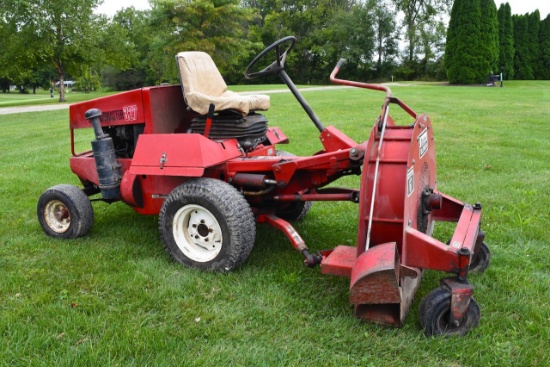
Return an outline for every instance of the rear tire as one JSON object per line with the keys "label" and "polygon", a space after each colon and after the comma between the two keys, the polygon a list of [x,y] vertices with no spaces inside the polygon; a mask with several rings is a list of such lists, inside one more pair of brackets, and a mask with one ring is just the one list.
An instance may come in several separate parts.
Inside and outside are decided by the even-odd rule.
{"label": "rear tire", "polygon": [[37,206],[37,215],[40,224],[45,233],[52,237],[65,239],[81,237],[86,235],[89,231],[93,223],[94,218],[92,205],[86,194],[76,186],[61,184],[53,187],[45,191],[40,197]]}
{"label": "rear tire", "polygon": [[240,266],[248,257],[254,245],[256,228],[254,215],[248,203],[244,198],[235,188],[223,181],[207,178],[199,178],[187,181],[173,190],[163,204],[159,217],[159,231],[166,250],[170,257],[176,261],[186,266],[208,271],[228,272]]}

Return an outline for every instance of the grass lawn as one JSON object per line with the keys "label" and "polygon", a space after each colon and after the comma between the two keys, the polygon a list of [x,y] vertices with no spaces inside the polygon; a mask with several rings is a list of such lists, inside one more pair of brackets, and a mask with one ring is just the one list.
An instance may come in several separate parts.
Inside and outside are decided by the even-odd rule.
{"label": "grass lawn", "polygon": [[[0,108],[4,107],[23,106],[38,105],[59,104],[59,92],[57,89],[52,99],[49,92],[50,91],[38,90],[36,94],[28,93],[30,94],[21,94],[15,91],[11,91],[10,93],[0,93]],[[112,92],[92,92],[88,93],[78,92],[70,92],[66,90],[65,99],[68,104],[105,96],[114,93]]]}
{"label": "grass lawn", "polygon": [[[67,165],[70,152],[67,111],[15,114],[0,117],[0,366],[455,366],[549,366],[550,362],[550,232],[550,82],[506,82],[505,88],[461,87],[422,85],[392,87],[394,94],[415,110],[429,114],[435,130],[439,190],[460,200],[484,204],[483,225],[492,254],[491,266],[484,274],[470,276],[482,314],[480,325],[463,338],[426,338],[417,321],[419,303],[444,274],[427,270],[403,328],[399,329],[360,322],[353,317],[348,301],[349,280],[322,275],[319,269],[304,268],[301,255],[294,251],[284,236],[268,226],[259,225],[254,251],[244,265],[232,274],[211,274],[183,268],[170,260],[162,248],[157,229],[157,216],[140,216],[123,204],[94,203],[95,222],[87,238],[66,241],[51,239],[43,233],[36,218],[36,203],[43,190],[60,183],[79,184]],[[334,125],[359,142],[366,139],[382,103],[383,93],[352,89],[303,92],[325,125]],[[317,250],[356,243],[357,205],[350,203],[315,203],[307,218],[295,226],[311,249]],[[317,131],[290,93],[271,95],[271,110],[266,113],[271,125],[281,126],[292,142],[281,148],[299,155],[309,155],[320,149]],[[349,177],[339,182],[341,186],[359,187],[359,177]],[[94,139],[91,129],[88,136],[78,136],[82,143]],[[443,235],[449,228],[435,228]],[[397,113],[398,122],[408,122]]]}
{"label": "grass lawn", "polygon": [[[21,94],[16,91],[12,91],[9,93],[0,93],[0,108],[4,107],[23,106],[38,105],[59,104],[59,93],[57,89],[54,98],[51,98],[49,91],[41,90],[37,90],[37,94]],[[105,92],[101,91],[86,93],[75,91],[66,91],[66,104],[74,103],[91,99],[106,96],[117,92]],[[232,90],[238,92],[266,90],[274,90],[287,89],[285,85],[281,84],[264,85],[258,84],[254,84],[250,85],[236,85],[228,87]],[[300,85],[299,88],[316,87],[314,86],[304,86]]]}

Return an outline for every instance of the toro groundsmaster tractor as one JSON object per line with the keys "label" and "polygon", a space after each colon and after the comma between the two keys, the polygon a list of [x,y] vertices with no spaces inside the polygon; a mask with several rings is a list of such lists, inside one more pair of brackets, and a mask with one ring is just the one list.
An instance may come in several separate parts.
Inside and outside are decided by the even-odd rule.
{"label": "toro groundsmaster tractor", "polygon": [[[86,235],[92,225],[93,213],[90,197],[109,203],[122,201],[141,214],[158,215],[160,237],[169,256],[183,265],[209,271],[230,272],[245,262],[255,243],[256,223],[265,223],[279,229],[302,255],[306,266],[320,266],[321,273],[350,277],[349,299],[357,318],[384,324],[402,325],[425,269],[433,269],[453,274],[422,300],[420,307],[420,323],[427,335],[463,335],[479,323],[480,311],[467,276],[470,271],[483,271],[489,265],[490,255],[480,228],[482,205],[464,203],[437,191],[435,152],[432,124],[426,114],[418,114],[398,99],[384,86],[337,79],[337,75],[345,60],[340,60],[330,76],[332,83],[386,92],[381,112],[365,142],[358,143],[332,126],[324,126],[285,72],[286,58],[297,40],[290,36],[279,40],[262,51],[250,64],[245,73],[247,79],[278,73],[319,131],[323,149],[310,156],[295,156],[276,147],[289,141],[280,128],[269,126],[264,116],[258,112],[269,108],[269,97],[261,95],[240,95],[230,91],[209,55],[202,52],[183,52],[175,56],[182,85],[148,87],[76,104],[70,106],[71,168],[84,186],[58,185],[45,191],[38,201],[37,212],[40,224],[48,235],[58,238],[74,238]],[[338,246],[331,250],[311,253],[301,237],[289,222],[304,218],[314,201],[349,201],[359,204],[357,246]],[[89,151],[75,153],[75,129],[92,128],[96,137]],[[457,222],[451,240],[442,242],[432,237],[434,221]],[[326,186],[346,175],[361,175],[360,188],[336,188]],[[402,109],[412,119],[408,126],[396,125],[390,114],[390,107]],[[276,60],[263,69],[258,62],[269,55]]]}

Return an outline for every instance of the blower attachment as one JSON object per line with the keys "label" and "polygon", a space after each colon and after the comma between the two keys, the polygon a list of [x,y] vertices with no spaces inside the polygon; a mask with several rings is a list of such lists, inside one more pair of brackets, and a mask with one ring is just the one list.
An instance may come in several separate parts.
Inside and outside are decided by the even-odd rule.
{"label": "blower attachment", "polygon": [[91,109],[85,112],[85,118],[92,124],[95,134],[96,140],[91,142],[93,154],[95,161],[99,182],[99,186],[103,199],[107,201],[115,201],[120,199],[120,184],[122,176],[121,171],[121,165],[117,162],[112,138],[103,132],[100,121],[102,113],[99,109]]}

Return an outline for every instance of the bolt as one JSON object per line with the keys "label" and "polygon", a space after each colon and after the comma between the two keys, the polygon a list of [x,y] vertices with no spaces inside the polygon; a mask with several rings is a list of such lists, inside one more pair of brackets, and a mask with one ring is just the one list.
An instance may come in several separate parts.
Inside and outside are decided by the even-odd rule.
{"label": "bolt", "polygon": [[356,157],[358,154],[358,150],[356,148],[352,148],[350,151],[350,156],[352,157]]}

